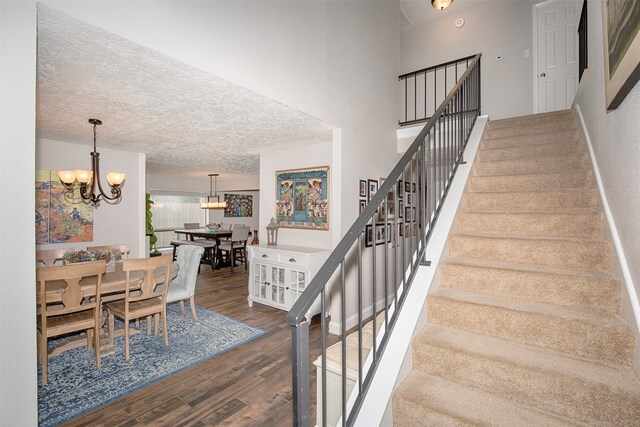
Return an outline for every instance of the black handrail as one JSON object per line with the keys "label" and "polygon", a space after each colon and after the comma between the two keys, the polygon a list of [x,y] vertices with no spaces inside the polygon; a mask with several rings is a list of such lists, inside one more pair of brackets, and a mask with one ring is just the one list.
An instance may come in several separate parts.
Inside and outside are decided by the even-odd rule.
{"label": "black handrail", "polygon": [[579,81],[581,81],[583,77],[584,70],[588,68],[588,27],[587,6],[587,2],[588,1],[584,0],[580,17],[578,29],[578,45],[579,61]]}
{"label": "black handrail", "polygon": [[[448,71],[453,78],[453,84],[457,83],[458,79],[459,67],[463,66],[465,70],[475,55],[469,56],[431,66],[425,68],[400,75],[398,79],[404,87],[401,118],[398,122],[400,126],[405,126],[423,123],[432,118],[428,114],[429,110],[435,111],[441,100],[445,98],[448,92],[447,87],[450,80]],[[433,82],[433,87],[428,88],[427,79],[428,76],[432,76]],[[424,90],[418,92],[418,84],[422,82]]]}
{"label": "black handrail", "polygon": [[[423,258],[433,227],[458,165],[462,160],[462,155],[475,120],[480,113],[480,63],[481,53],[473,57],[464,73],[432,116],[361,214],[352,225],[287,314],[286,321],[292,328],[293,372],[293,405],[295,425],[305,426],[310,424],[309,379],[309,323],[304,317],[316,300],[320,297],[322,342],[321,354],[322,368],[322,389],[318,397],[323,406],[321,426],[327,424],[326,343],[325,336],[326,326],[325,309],[327,285],[336,271],[340,287],[340,319],[342,342],[342,425],[349,425],[353,423],[369,387],[417,269]],[[346,295],[345,263],[353,247],[357,245],[357,283],[350,282],[358,290],[358,362],[357,397],[351,411],[347,412],[346,372]],[[371,262],[372,306],[370,318],[374,336],[371,351],[373,362],[363,379],[363,344],[362,331],[366,321],[363,310],[363,244],[373,246],[370,252]],[[379,309],[384,315],[385,332],[378,344],[376,287],[384,283],[384,306]],[[406,204],[405,223],[398,223],[401,212],[398,208],[393,219],[389,217],[391,203],[398,207],[401,200]],[[378,283],[377,244],[384,245],[381,267],[385,281]],[[390,301],[388,277],[393,269],[393,297]],[[392,269],[389,252],[390,232],[394,236]],[[382,227],[380,234],[383,242],[377,242],[378,227]],[[405,196],[404,186],[410,190]],[[389,314],[390,307],[394,307],[393,314]],[[398,276],[398,260],[401,264]]]}

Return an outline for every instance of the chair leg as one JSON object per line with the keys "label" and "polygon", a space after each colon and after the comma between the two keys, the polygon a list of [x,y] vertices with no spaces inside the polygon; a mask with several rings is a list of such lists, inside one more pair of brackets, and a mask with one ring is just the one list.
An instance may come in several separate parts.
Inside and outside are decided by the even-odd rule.
{"label": "chair leg", "polygon": [[162,323],[163,335],[165,347],[168,347],[168,328],[166,314],[166,305],[163,305],[161,315],[162,313]]}
{"label": "chair leg", "polygon": [[231,245],[230,255],[231,261],[231,272],[232,274],[234,270],[235,260],[234,252],[233,243]]}
{"label": "chair leg", "polygon": [[198,321],[198,318],[195,307],[195,300],[194,296],[191,296],[190,299],[190,304],[191,310],[194,320]]}
{"label": "chair leg", "polygon": [[159,323],[159,313],[158,315],[157,313],[153,315],[155,325],[154,326],[154,336],[156,336],[158,335]]}
{"label": "chair leg", "polygon": [[92,349],[92,345],[93,337],[92,329],[88,329],[86,332],[87,344],[87,349],[90,350]]}
{"label": "chair leg", "polygon": [[113,313],[109,310],[108,311],[108,334],[109,340],[112,344],[114,340],[114,328],[115,330],[114,323],[115,325],[114,317]]}
{"label": "chair leg", "polygon": [[180,302],[179,300],[179,303],[182,315],[184,316],[186,314],[184,302],[182,299]]}
{"label": "chair leg", "polygon": [[151,333],[151,323],[152,317],[153,316],[149,315],[146,317],[146,321],[147,335],[150,335]]}
{"label": "chair leg", "polygon": [[100,338],[100,326],[97,322],[94,327],[93,336],[94,334],[94,348],[96,361],[96,365],[99,369],[101,366],[101,359]]}
{"label": "chair leg", "polygon": [[129,336],[130,330],[129,319],[125,318],[125,347],[125,357],[127,361],[130,359],[130,348]]}
{"label": "chair leg", "polygon": [[47,379],[48,357],[48,351],[47,338],[45,334],[40,334],[40,355],[42,367],[42,384],[45,385],[47,384]]}

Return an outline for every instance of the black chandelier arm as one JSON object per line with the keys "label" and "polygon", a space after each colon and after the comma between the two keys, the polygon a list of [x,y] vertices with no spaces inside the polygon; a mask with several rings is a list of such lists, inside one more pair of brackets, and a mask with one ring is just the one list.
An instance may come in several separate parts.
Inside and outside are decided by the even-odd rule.
{"label": "black chandelier arm", "polygon": [[[111,186],[111,197],[107,195],[102,186],[100,177],[99,162],[99,153],[96,152],[94,147],[94,152],[91,153],[92,159],[93,172],[91,182],[91,187],[87,184],[81,184],[80,191],[81,197],[86,200],[90,200],[95,205],[103,198],[110,201],[115,201],[121,197],[121,189],[117,186]],[[96,182],[100,194],[95,195]]]}

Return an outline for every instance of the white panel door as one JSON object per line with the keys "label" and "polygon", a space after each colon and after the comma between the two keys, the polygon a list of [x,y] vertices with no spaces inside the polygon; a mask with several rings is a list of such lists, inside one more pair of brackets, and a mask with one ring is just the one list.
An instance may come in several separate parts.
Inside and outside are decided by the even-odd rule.
{"label": "white panel door", "polygon": [[578,0],[560,0],[546,2],[536,7],[537,25],[537,107],[539,113],[560,110],[570,108],[577,89],[578,81],[578,44],[577,31],[580,15],[580,6]]}

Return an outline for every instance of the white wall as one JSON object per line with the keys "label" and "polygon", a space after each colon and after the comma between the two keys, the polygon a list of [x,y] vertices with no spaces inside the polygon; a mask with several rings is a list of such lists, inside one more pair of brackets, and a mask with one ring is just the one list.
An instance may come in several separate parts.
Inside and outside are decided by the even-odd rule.
{"label": "white wall", "polygon": [[37,426],[36,329],[36,309],[34,255],[35,250],[34,195],[34,181],[36,80],[36,4],[30,1],[2,1],[0,5],[0,192],[0,234],[2,241],[0,248],[0,426]]}
{"label": "white wall", "polygon": [[[144,214],[145,196],[144,154],[104,148],[99,146],[99,133],[98,136],[98,150],[100,158],[101,179],[106,192],[108,187],[106,180],[106,173],[110,171],[117,172],[123,172],[127,175],[122,190],[122,197],[120,202],[112,205],[103,201],[94,211],[94,236],[92,242],[63,243],[57,244],[38,245],[38,249],[69,247],[79,249],[87,246],[117,244],[130,244],[130,257],[147,257],[147,249],[144,243],[145,231],[145,218]],[[36,170],[61,170],[90,169],[92,146],[42,139],[38,139],[36,146]]]}
{"label": "white wall", "polygon": [[589,0],[588,5],[588,53],[590,77],[579,105],[580,110],[586,123],[607,198],[635,287],[635,294],[640,296],[640,209],[640,168],[640,124],[638,113],[640,109],[640,84],[636,85],[617,109],[607,113],[605,103],[605,81],[603,35],[601,1]]}
{"label": "white wall", "polygon": [[[495,119],[531,114],[533,110],[533,44],[532,40],[533,22],[533,4],[540,2],[535,0],[507,1],[496,0],[478,5],[430,22],[403,28],[401,34],[401,74],[482,52],[482,112]],[[465,19],[465,25],[458,29],[453,25],[458,16]],[[530,50],[530,57],[524,58],[524,49]],[[503,57],[502,61],[496,63],[495,59],[499,54]]]}

